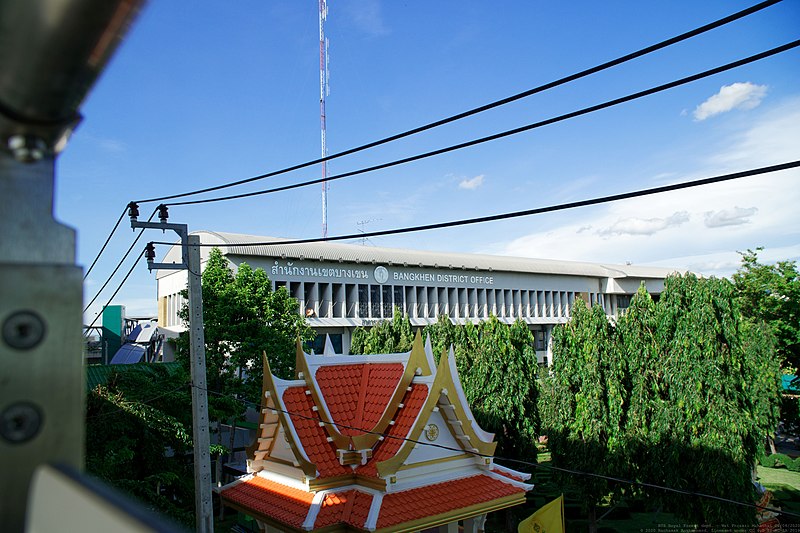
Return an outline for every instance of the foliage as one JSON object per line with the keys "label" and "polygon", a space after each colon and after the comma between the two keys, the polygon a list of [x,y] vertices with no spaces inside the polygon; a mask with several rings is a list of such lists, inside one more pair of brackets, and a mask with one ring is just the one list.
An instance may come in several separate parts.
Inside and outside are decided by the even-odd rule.
{"label": "foliage", "polygon": [[[635,295],[628,310],[612,326],[600,308],[588,309],[581,303],[574,305],[572,321],[554,332],[552,374],[543,381],[540,412],[549,440],[554,464],[614,476],[631,478],[684,490],[712,494],[743,502],[753,501],[751,474],[760,441],[776,427],[780,377],[769,336],[741,318],[733,285],[726,280],[702,279],[688,275],[668,277],[659,301],[655,304],[643,288]],[[748,508],[652,490],[647,496],[683,517],[698,523],[749,523],[755,518]],[[570,477],[563,479],[595,504],[605,490],[621,490],[598,482]]]}
{"label": "foliage", "polygon": [[358,354],[393,353],[405,352],[411,350],[414,338],[410,322],[407,318],[404,318],[399,308],[395,307],[392,320],[380,322],[368,329],[361,327],[355,329],[351,338],[351,353]]}
{"label": "foliage", "polygon": [[[498,321],[495,317],[478,324],[454,325],[446,316],[440,316],[438,321],[424,329],[423,335],[430,335],[434,357],[438,360],[444,350],[454,349],[456,363],[467,400],[479,425],[486,430],[495,433],[498,443],[497,455],[520,459],[535,459],[535,437],[538,426],[536,373],[537,365],[533,335],[522,321],[509,326]],[[410,320],[395,309],[393,320],[378,324],[370,329],[357,328],[352,337],[351,353],[391,353],[411,350],[413,338]]]}
{"label": "foliage", "polygon": [[[253,269],[245,263],[240,264],[235,275],[220,250],[215,248],[211,252],[202,276],[203,307],[206,359],[209,390],[218,394],[209,396],[210,419],[223,419],[240,414],[244,409],[242,404],[229,397],[234,394],[242,394],[249,400],[255,402],[260,394],[262,379],[261,353],[266,352],[273,373],[283,378],[293,378],[296,339],[309,340],[315,335],[307,323],[297,312],[298,304],[283,287],[273,292],[269,279],[263,269]],[[178,359],[188,368],[189,339],[185,332],[179,342]],[[184,307],[180,314],[184,321],[188,321],[188,308]]]}
{"label": "foliage", "polygon": [[800,472],[800,457],[794,458],[782,453],[777,453],[769,455],[761,455],[758,459],[761,466],[772,468],[777,468],[783,466],[792,472]]}
{"label": "foliage", "polygon": [[168,515],[188,525],[194,524],[194,482],[191,458],[188,454],[191,448],[191,401],[187,375],[181,371],[173,374],[160,365],[154,364],[112,372],[106,384],[98,386],[88,394],[86,422],[87,436],[86,465],[88,472],[142,501],[149,508]]}
{"label": "foliage", "polygon": [[[627,398],[623,385],[622,361],[614,343],[613,330],[602,308],[598,306],[589,309],[582,300],[577,300],[572,308],[572,317],[569,323],[554,330],[552,341],[553,363],[550,376],[542,381],[542,400],[539,408],[544,430],[547,434],[553,466],[610,475],[617,473],[616,464],[620,458],[622,424],[621,409]],[[596,504],[611,489],[607,481],[597,478],[577,478],[560,474],[556,477],[563,483],[575,488],[580,499],[586,503],[592,518]]]}
{"label": "foliage", "polygon": [[795,261],[782,261],[770,266],[759,262],[758,254],[764,248],[758,248],[741,253],[741,266],[733,276],[733,281],[737,291],[737,299],[743,314],[747,318],[765,322],[775,338],[776,351],[784,367],[795,370],[800,368],[800,274]]}

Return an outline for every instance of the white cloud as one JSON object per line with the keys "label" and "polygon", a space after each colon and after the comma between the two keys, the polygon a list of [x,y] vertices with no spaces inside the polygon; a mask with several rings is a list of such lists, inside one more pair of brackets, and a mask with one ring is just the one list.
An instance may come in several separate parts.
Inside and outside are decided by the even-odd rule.
{"label": "white cloud", "polygon": [[749,217],[758,212],[758,208],[754,207],[746,208],[735,207],[731,209],[725,209],[717,211],[707,211],[705,214],[705,223],[706,227],[711,228],[745,224],[750,223]]}
{"label": "white cloud", "polygon": [[470,179],[463,179],[459,184],[459,189],[474,190],[483,185],[484,175],[478,175]]}
{"label": "white cloud", "polygon": [[[736,270],[740,262],[737,252],[761,246],[774,253],[772,260],[800,258],[800,226],[796,209],[800,202],[800,169],[792,169],[710,185],[605,204],[594,207],[524,219],[530,228],[530,233],[498,245],[492,252],[517,256],[621,264],[631,260],[634,264],[670,267],[716,276],[728,275]],[[730,132],[700,159],[690,152],[685,155],[685,161],[698,160],[694,170],[675,175],[668,181],[674,183],[795,160],[800,142],[800,97],[786,100],[761,113],[739,130]]]}
{"label": "white cloud", "polygon": [[644,219],[635,217],[619,220],[609,227],[599,230],[597,233],[602,236],[623,235],[651,235],[669,228],[681,225],[689,221],[689,213],[685,211],[679,211],[665,218],[652,218]]}
{"label": "white cloud", "polygon": [[695,120],[701,121],[713,116],[736,109],[748,110],[757,107],[766,95],[767,89],[767,85],[758,85],[748,82],[739,82],[721,87],[720,91],[709,98],[697,107],[693,113]]}
{"label": "white cloud", "polygon": [[384,21],[381,10],[381,4],[376,0],[359,0],[361,1],[351,3],[345,7],[355,26],[372,37],[377,37],[386,35],[391,32]]}

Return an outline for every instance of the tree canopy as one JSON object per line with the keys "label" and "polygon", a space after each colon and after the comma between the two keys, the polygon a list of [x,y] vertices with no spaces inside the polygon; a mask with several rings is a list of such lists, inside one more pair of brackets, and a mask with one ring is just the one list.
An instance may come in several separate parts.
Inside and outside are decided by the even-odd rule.
{"label": "tree canopy", "polygon": [[[254,403],[261,392],[262,374],[261,353],[267,353],[272,371],[281,378],[293,378],[295,359],[295,343],[298,338],[304,341],[314,338],[314,334],[307,322],[298,312],[298,302],[283,288],[273,291],[268,276],[262,268],[254,269],[242,262],[234,274],[228,261],[215,247],[211,252],[202,276],[203,307],[206,359],[209,390],[225,394],[241,394]],[[218,396],[215,400],[209,397],[210,408],[219,410],[218,417],[211,413],[211,418],[225,418],[243,411],[243,407]],[[188,335],[184,334],[179,345],[179,359],[188,365]],[[184,307],[181,318],[188,321],[188,309]]]}
{"label": "tree canopy", "polygon": [[188,375],[180,368],[174,369],[158,363],[130,366],[124,366],[110,374],[106,383],[98,386],[87,395],[86,423],[87,431],[86,466],[88,472],[138,499],[151,509],[166,514],[187,525],[194,525],[194,499],[193,468],[191,460],[191,402]]}
{"label": "tree canopy", "polygon": [[[702,279],[690,275],[669,277],[657,304],[642,288],[634,297],[629,308],[612,324],[600,308],[588,309],[581,302],[574,305],[571,323],[556,329],[553,341],[554,364],[543,385],[541,411],[544,431],[549,435],[553,464],[734,499],[741,502],[753,502],[752,470],[759,444],[776,426],[780,376],[770,339],[741,319],[733,283],[718,279]],[[711,500],[686,497],[653,489],[648,491],[649,500],[661,502],[667,509],[698,523],[751,523],[755,517],[751,509]],[[574,486],[592,503],[606,490],[620,491],[620,485],[609,486],[566,475],[563,481]]]}
{"label": "tree canopy", "polygon": [[733,276],[733,281],[737,291],[737,299],[744,316],[756,322],[763,322],[775,338],[775,347],[784,367],[794,373],[800,366],[800,274],[795,261],[781,261],[771,265],[759,262],[758,254],[764,248],[758,248],[741,253],[741,266]]}

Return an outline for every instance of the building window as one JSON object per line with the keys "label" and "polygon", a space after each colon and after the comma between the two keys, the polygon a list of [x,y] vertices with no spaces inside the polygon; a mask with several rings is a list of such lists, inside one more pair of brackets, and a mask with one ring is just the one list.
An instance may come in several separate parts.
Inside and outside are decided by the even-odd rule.
{"label": "building window", "polygon": [[385,285],[381,287],[382,297],[382,304],[383,318],[391,318],[393,314],[392,303],[392,287]]}
{"label": "building window", "polygon": [[535,331],[535,351],[544,351],[546,348],[545,335],[545,331],[541,329]]}
{"label": "building window", "polygon": [[370,288],[371,310],[371,318],[381,318],[380,310],[381,311],[381,298],[380,286],[376,285],[371,285]]}
{"label": "building window", "polygon": [[626,309],[630,306],[632,295],[617,295],[617,305],[618,309]]}
{"label": "building window", "polygon": [[358,318],[368,318],[369,314],[369,298],[368,285],[358,284]]}
{"label": "building window", "polygon": [[393,286],[393,306],[400,309],[401,313],[405,314],[405,291],[403,286]]}

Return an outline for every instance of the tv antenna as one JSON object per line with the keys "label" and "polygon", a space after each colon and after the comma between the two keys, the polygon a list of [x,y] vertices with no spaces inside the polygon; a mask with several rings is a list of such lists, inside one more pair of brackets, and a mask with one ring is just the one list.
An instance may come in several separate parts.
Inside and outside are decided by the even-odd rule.
{"label": "tv antenna", "polygon": [[[356,222],[356,224],[358,227],[357,231],[362,234],[366,234],[366,226],[373,222],[378,222],[382,220],[381,218],[371,218],[373,219],[368,219]],[[369,239],[363,236],[360,240],[362,246],[365,246]]]}

